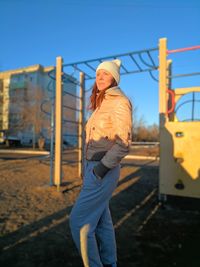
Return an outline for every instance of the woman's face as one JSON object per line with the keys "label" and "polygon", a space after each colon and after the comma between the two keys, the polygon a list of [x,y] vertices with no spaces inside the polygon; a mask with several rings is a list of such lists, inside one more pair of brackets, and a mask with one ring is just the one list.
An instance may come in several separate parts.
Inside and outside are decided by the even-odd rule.
{"label": "woman's face", "polygon": [[96,77],[96,81],[97,87],[99,91],[107,89],[113,84],[114,79],[112,75],[107,71],[103,69],[101,69],[97,71]]}

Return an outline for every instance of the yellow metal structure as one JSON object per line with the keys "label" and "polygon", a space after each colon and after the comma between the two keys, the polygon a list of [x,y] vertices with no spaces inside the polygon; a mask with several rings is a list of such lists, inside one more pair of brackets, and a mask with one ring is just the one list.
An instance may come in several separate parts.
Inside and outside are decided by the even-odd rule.
{"label": "yellow metal structure", "polygon": [[62,159],[62,118],[63,106],[62,99],[63,101],[62,93],[63,95],[62,88],[62,58],[57,56],[56,61],[56,97],[55,110],[56,108],[55,117],[55,160],[54,177],[54,182],[57,187],[58,192],[59,191],[62,179],[62,165],[61,167]]}
{"label": "yellow metal structure", "polygon": [[[168,111],[171,107],[172,104],[168,89],[170,88],[170,79],[168,78],[170,73],[171,60],[167,60],[167,40],[164,38],[160,40],[159,47],[159,105],[160,127],[160,156],[159,179],[159,192],[160,196],[172,195],[189,197],[200,198],[200,121],[178,121],[174,110],[168,114]],[[188,88],[177,88],[173,90],[174,104],[176,104],[180,98],[186,94],[194,92],[200,92],[200,87],[192,87]]]}

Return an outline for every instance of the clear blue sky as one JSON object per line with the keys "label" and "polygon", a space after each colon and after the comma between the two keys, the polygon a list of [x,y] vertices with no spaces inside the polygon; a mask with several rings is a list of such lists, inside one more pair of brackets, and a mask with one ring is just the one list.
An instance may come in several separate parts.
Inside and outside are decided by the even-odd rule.
{"label": "clear blue sky", "polygon": [[[196,45],[200,45],[200,2],[197,0],[169,0],[167,1],[157,0],[57,0],[0,0],[0,26],[1,30],[0,47],[0,71],[33,65],[38,63],[46,66],[55,65],[55,60],[57,56],[62,56],[65,63],[107,56],[122,53],[157,47],[159,38],[166,37],[168,40],[168,48],[172,49]],[[148,73],[123,76],[121,80],[121,87],[131,99],[137,108],[137,115],[138,119],[143,117],[147,124],[158,123],[158,84],[152,79]],[[200,49],[193,57],[193,52],[181,53],[181,55],[174,58],[177,64],[177,73],[186,73],[192,71],[200,71]],[[200,85],[200,79],[196,77],[187,81],[193,85]],[[183,80],[181,86],[185,86]]]}

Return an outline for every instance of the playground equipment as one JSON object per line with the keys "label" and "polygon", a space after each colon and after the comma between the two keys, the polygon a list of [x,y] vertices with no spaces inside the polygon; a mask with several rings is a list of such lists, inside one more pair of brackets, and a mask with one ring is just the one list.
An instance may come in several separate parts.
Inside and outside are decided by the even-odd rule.
{"label": "playground equipment", "polygon": [[74,110],[79,112],[79,116],[78,120],[64,120],[72,124],[78,124],[78,134],[72,134],[78,136],[78,150],[79,156],[78,158],[79,176],[82,176],[83,170],[82,157],[83,159],[84,127],[84,89],[84,74],[80,72],[80,82],[76,81],[77,80],[71,81],[78,85],[79,83],[80,89],[79,96],[71,94],[69,95],[79,100],[79,108],[67,106],[63,105],[63,98],[62,85],[65,81],[66,75],[64,75],[62,58],[58,56],[56,67],[56,95],[55,110],[56,114],[55,121],[55,164],[54,175],[55,179],[54,181],[57,186],[58,191],[61,183],[62,171],[61,165],[62,159],[62,142],[63,138],[62,131],[63,117],[62,115],[63,111],[63,107]]}
{"label": "playground equipment", "polygon": [[[200,73],[196,73],[180,75],[173,75],[171,70],[172,60],[167,60],[167,56],[171,53],[181,52],[199,49],[200,45],[191,48],[172,50],[167,50],[167,40],[164,38],[159,40],[159,100],[160,134],[160,150],[159,183],[159,194],[160,198],[166,198],[167,195],[194,197],[200,198],[200,162],[199,158],[200,148],[200,121],[194,115],[195,92],[200,92],[200,87],[177,88],[171,89],[171,83],[172,79],[177,77],[199,75]],[[67,71],[63,71],[64,68],[71,68],[80,74],[79,82],[77,78],[73,80],[80,89],[80,95],[76,96],[79,100],[79,108],[75,110],[79,111],[79,120],[73,123],[78,123],[79,155],[79,176],[83,176],[84,126],[85,117],[84,113],[85,109],[85,95],[88,91],[85,85],[87,81],[93,81],[95,77],[95,71],[98,64],[103,61],[118,58],[122,59],[121,75],[148,72],[154,80],[158,81],[155,77],[152,72],[158,69],[158,65],[153,58],[152,54],[157,53],[158,48],[143,50],[101,58],[83,61],[63,65],[62,58],[57,58],[56,71],[56,97],[55,118],[56,122],[55,131],[55,163],[52,159],[51,171],[54,163],[54,176],[52,179],[53,183],[59,188],[62,183],[62,126],[63,120],[62,111],[63,107],[62,100],[62,88]],[[193,96],[192,102],[193,106],[192,117],[190,121],[182,121],[178,119],[177,115],[179,101],[182,97],[190,92]],[[54,158],[52,151],[51,158]]]}
{"label": "playground equipment", "polygon": [[[122,54],[89,60],[65,64],[63,63],[63,59],[60,57],[57,58],[55,71],[51,71],[50,75],[56,84],[55,97],[55,110],[53,107],[52,119],[53,117],[52,136],[51,144],[55,143],[55,151],[52,144],[50,154],[51,162],[50,185],[56,185],[58,190],[62,182],[62,140],[63,136],[62,132],[62,128],[65,122],[68,122],[72,124],[76,124],[78,128],[78,134],[73,135],[78,138],[78,161],[79,177],[83,176],[84,143],[84,139],[85,109],[85,101],[86,95],[92,88],[90,83],[94,83],[96,67],[104,60],[112,60],[116,58],[121,58],[123,63],[121,67],[121,75],[145,72],[149,72],[152,78],[156,80],[151,71],[157,70],[158,66],[152,57],[157,52],[158,48],[153,48],[151,49],[143,50]],[[79,95],[75,93],[69,95],[77,99],[77,107],[73,108],[78,114],[77,118],[74,120],[68,119],[64,119],[63,114],[63,109],[65,108],[72,109],[72,107],[64,106],[63,103],[64,86],[69,80],[79,87]],[[79,77],[75,76],[78,72]],[[54,127],[55,129],[55,136],[54,133]],[[54,121],[54,116],[55,118],[55,124]]]}
{"label": "playground equipment", "polygon": [[[159,41],[159,104],[160,126],[160,154],[159,177],[159,190],[160,198],[165,200],[167,195],[191,197],[200,198],[200,160],[199,156],[200,152],[200,117],[195,117],[195,102],[199,102],[199,100],[195,99],[195,93],[200,93],[200,87],[171,88],[171,83],[173,78],[178,77],[172,74],[172,60],[168,60],[167,56],[173,53],[175,53],[200,49],[200,46],[191,47],[183,49],[167,50],[167,40],[164,38]],[[184,104],[191,103],[191,118],[188,118],[182,122],[177,116],[177,112],[183,105]],[[178,105],[179,100],[187,94],[192,94],[192,100],[185,101],[185,103]],[[184,76],[190,76],[197,75],[197,73],[191,73],[193,74],[179,75],[179,77]]]}
{"label": "playground equipment", "polygon": [[[51,131],[50,154],[50,186],[55,185],[57,186],[58,190],[62,181],[63,145],[66,144],[74,146],[78,137],[78,161],[68,160],[67,163],[78,163],[79,172],[79,176],[83,175],[82,174],[82,167],[81,160],[83,152],[83,148],[82,144],[83,136],[82,134],[83,130],[84,104],[84,85],[82,82],[82,78],[83,74],[80,75],[80,82],[75,79],[67,74],[63,70],[63,61],[61,57],[57,57],[56,62],[56,68],[49,72],[49,76],[51,80],[48,85],[48,90],[50,94],[49,98],[44,100],[41,106],[41,110],[45,113],[51,117]],[[76,88],[78,84],[80,87],[79,96],[77,95]],[[46,110],[50,103],[51,108],[50,112]],[[63,131],[64,126],[65,130]],[[77,113],[79,114],[77,117]]]}

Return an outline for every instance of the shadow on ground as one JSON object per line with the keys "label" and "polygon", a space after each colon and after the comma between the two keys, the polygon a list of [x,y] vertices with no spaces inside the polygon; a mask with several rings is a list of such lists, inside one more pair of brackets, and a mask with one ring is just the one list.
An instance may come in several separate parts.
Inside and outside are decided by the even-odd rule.
{"label": "shadow on ground", "polygon": [[[189,267],[200,267],[200,261],[198,245],[200,238],[200,206],[199,200],[195,199],[181,198],[170,197],[165,205],[158,201],[158,167],[151,162],[144,163],[146,164],[123,162],[121,172],[121,178],[111,200],[110,205],[116,233],[118,252],[118,267],[170,267],[174,266]],[[6,179],[2,181],[3,186],[0,192],[1,201],[7,201],[6,203],[16,202],[12,210],[7,206],[7,212],[1,205],[1,216],[0,265],[8,267],[77,267],[82,266],[80,259],[72,241],[69,229],[68,218],[71,208],[80,190],[81,185],[81,181],[72,182],[62,191],[65,193],[54,193],[55,189],[43,188],[39,190],[34,190],[36,185],[33,185],[33,190],[26,190],[29,186],[28,181],[20,185],[20,171],[12,178],[14,182],[8,184],[14,188],[8,190],[7,195],[3,189],[6,190]],[[14,191],[18,184],[21,190]],[[31,197],[31,194],[34,194],[30,201],[26,201]],[[22,195],[16,196],[16,192]],[[38,168],[42,167],[40,162]],[[36,178],[35,184],[37,184],[37,176]]]}

